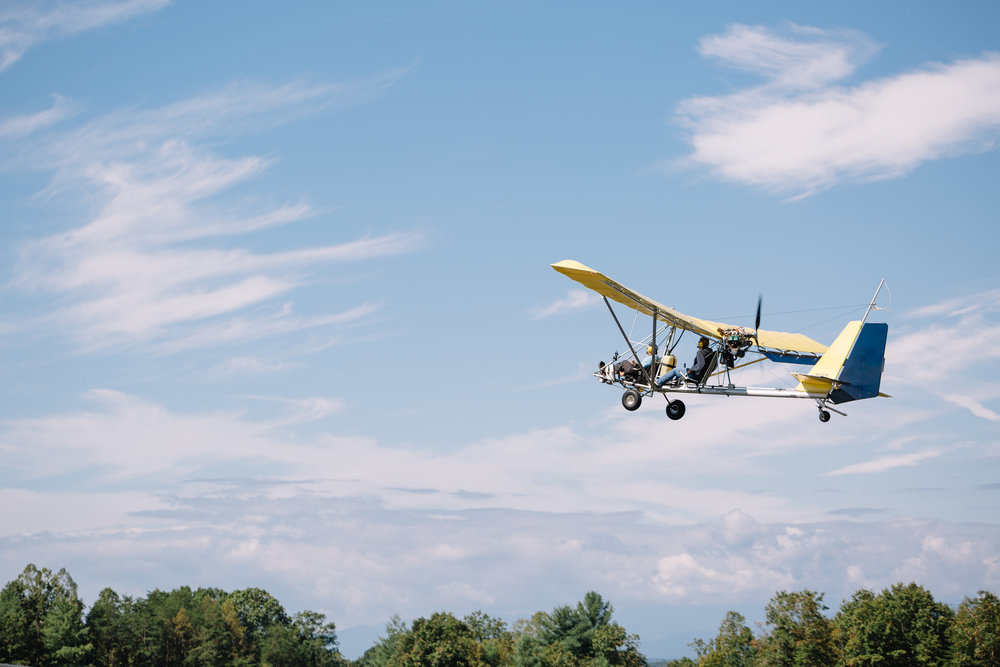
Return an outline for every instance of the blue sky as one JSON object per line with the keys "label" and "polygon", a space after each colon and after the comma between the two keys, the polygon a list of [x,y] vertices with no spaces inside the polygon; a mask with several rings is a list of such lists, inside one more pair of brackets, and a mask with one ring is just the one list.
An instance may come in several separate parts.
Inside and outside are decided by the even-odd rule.
{"label": "blue sky", "polygon": [[[833,609],[856,589],[916,580],[948,603],[1000,585],[1000,384],[1000,274],[996,267],[1000,118],[999,9],[990,3],[967,3],[960,13],[938,3],[625,3],[275,3],[93,2],[13,2],[0,9],[0,198],[3,207],[0,375],[0,579],[11,580],[29,563],[71,571],[87,603],[105,586],[134,595],[181,585],[267,588],[291,610],[317,609],[337,623],[345,653],[354,658],[373,642],[390,617],[481,610],[512,620],[600,591],[651,658],[682,655],[690,639],[712,635],[727,608],[761,621],[766,601],[779,589],[822,590]],[[548,266],[575,258],[682,312],[749,325],[762,292],[765,329],[800,331],[829,344],[847,319],[860,316],[881,277],[890,285],[876,316],[890,324],[883,399],[857,403],[824,426],[806,401],[690,400],[684,420],[670,423],[654,401],[632,414],[589,373],[623,343],[602,305]],[[756,368],[747,383],[788,385],[788,368]]]}

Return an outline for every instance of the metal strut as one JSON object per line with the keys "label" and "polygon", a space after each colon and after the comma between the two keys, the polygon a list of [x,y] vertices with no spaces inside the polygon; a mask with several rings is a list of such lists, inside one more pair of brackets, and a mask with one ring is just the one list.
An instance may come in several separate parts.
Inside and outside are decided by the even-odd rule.
{"label": "metal strut", "polygon": [[882,279],[870,303],[862,320],[863,323],[866,322],[867,318],[870,313],[872,309],[877,309],[876,302],[878,295],[885,283],[885,279]]}
{"label": "metal strut", "polygon": [[[641,360],[636,353],[628,336],[625,332],[610,303],[606,297],[602,296],[602,298],[609,310],[625,341],[637,364],[641,366]],[[655,331],[655,315],[654,317],[654,333]],[[650,372],[652,372],[652,362],[650,368]],[[650,385],[652,385],[652,380],[650,379]]]}
{"label": "metal strut", "polygon": [[826,399],[822,400],[817,400],[818,407],[821,411],[824,410],[830,411],[845,417],[848,416],[847,413],[841,411],[827,404]]}

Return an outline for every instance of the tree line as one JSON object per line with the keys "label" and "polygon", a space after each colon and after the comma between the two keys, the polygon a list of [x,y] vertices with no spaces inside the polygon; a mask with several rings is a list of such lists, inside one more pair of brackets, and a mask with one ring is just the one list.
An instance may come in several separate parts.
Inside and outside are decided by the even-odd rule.
{"label": "tree line", "polygon": [[460,619],[449,613],[437,613],[407,625],[395,616],[387,626],[386,632],[361,658],[352,662],[340,654],[335,625],[319,612],[303,611],[290,616],[277,599],[262,589],[251,588],[228,592],[218,589],[181,587],[168,592],[153,589],[144,597],[123,596],[105,587],[88,611],[78,595],[77,586],[65,568],[56,572],[30,564],[0,591],[0,663],[52,667],[418,667],[426,666],[527,667],[590,665],[597,667],[643,667],[648,663],[638,650],[638,639],[612,620],[613,607],[598,594],[590,592],[575,606],[561,606],[510,626],[480,611]]}
{"label": "tree line", "polygon": [[687,658],[664,663],[670,667],[760,667],[771,666],[806,667],[845,667],[849,666],[882,667],[959,667],[1000,666],[1000,599],[990,592],[981,591],[973,598],[966,597],[955,609],[934,599],[930,592],[915,583],[899,583],[878,593],[862,589],[844,602],[832,619],[824,614],[829,609],[823,602],[823,594],[808,590],[777,593],[766,606],[764,622],[755,634],[741,614],[731,611],[727,613],[716,636],[709,640],[696,639],[691,645],[698,655],[697,661]]}
{"label": "tree line", "polygon": [[[229,592],[213,588],[153,590],[144,597],[123,596],[106,587],[88,610],[79,598],[76,584],[64,568],[56,572],[31,565],[0,591],[0,663],[53,667],[259,667],[649,667],[639,648],[639,638],[613,620],[613,607],[596,592],[588,592],[578,604],[560,606],[510,624],[479,611],[460,618],[444,611],[408,624],[394,616],[381,637],[356,661],[347,660],[339,651],[335,624],[318,612],[305,611],[289,615],[278,600],[262,589],[250,588]],[[764,623],[754,632],[739,613],[728,612],[715,637],[690,644],[698,657],[661,662],[657,666],[821,666],[1000,665],[1000,602],[994,594],[983,591],[953,609],[916,584],[899,584],[878,594],[861,589],[830,618],[821,593],[779,591],[766,607]]]}

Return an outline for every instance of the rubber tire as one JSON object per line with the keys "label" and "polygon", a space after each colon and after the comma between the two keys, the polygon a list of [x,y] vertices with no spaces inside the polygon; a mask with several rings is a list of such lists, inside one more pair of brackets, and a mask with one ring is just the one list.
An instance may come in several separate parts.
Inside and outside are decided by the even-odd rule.
{"label": "rubber tire", "polygon": [[636,411],[640,406],[642,401],[642,397],[636,390],[628,389],[623,395],[621,400],[624,408],[629,411]]}
{"label": "rubber tire", "polygon": [[830,420],[831,416],[829,412],[825,410],[820,410],[819,415],[819,420],[824,423]]}
{"label": "rubber tire", "polygon": [[668,418],[675,421],[680,419],[684,416],[686,409],[685,404],[680,400],[672,400],[666,407],[666,413]]}

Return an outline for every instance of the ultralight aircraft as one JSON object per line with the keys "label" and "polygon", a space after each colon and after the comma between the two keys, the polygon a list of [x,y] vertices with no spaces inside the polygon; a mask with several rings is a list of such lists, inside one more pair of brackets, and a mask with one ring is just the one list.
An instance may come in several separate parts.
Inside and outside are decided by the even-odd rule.
{"label": "ultralight aircraft", "polygon": [[[880,284],[862,320],[849,322],[829,347],[802,334],[760,330],[761,303],[758,299],[755,324],[753,329],[692,317],[656,302],[573,260],[565,260],[551,265],[554,269],[601,295],[626,342],[632,358],[619,362],[617,351],[611,363],[601,362],[594,375],[603,383],[622,386],[622,403],[626,410],[638,410],[643,398],[659,393],[667,400],[666,415],[673,421],[685,415],[685,404],[678,398],[671,399],[668,394],[695,394],[719,396],[752,396],[811,399],[817,403],[821,423],[829,421],[831,412],[847,415],[830,405],[886,395],[880,392],[888,327],[886,323],[866,323],[884,283]],[[774,362],[811,366],[806,372],[792,373],[797,382],[793,388],[737,387],[732,381],[732,371],[767,360]],[[677,381],[659,386],[655,380],[676,367],[676,359],[672,353],[685,331],[707,339],[705,364],[700,374],[682,373]],[[610,303],[609,298],[653,320],[652,334],[638,343],[652,347],[645,367]],[[657,338],[666,346],[664,355],[658,356]]]}

